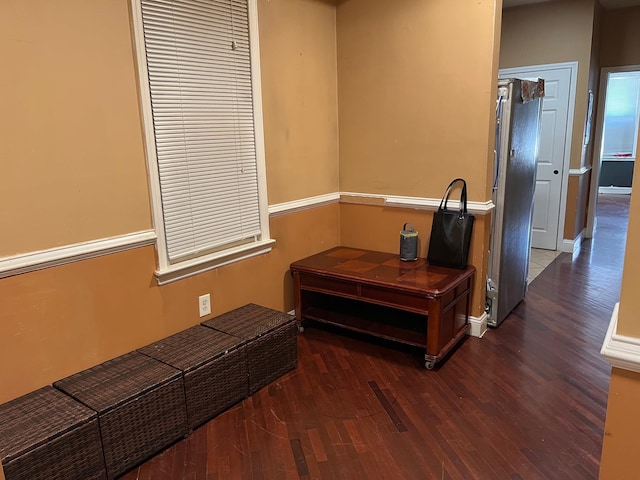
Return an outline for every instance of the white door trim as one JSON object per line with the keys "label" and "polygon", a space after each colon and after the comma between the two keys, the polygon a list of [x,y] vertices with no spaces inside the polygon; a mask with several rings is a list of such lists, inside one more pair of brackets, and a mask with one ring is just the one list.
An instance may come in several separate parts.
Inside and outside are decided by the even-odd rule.
{"label": "white door trim", "polygon": [[577,83],[578,61],[549,64],[545,64],[499,69],[499,77],[503,78],[507,78],[511,75],[529,72],[537,72],[545,70],[570,69],[571,78],[570,84],[566,132],[564,154],[564,160],[562,170],[560,200],[557,230],[556,250],[562,250],[563,245],[564,227],[566,212],[566,195],[568,186],[571,152],[571,148],[575,110],[575,103]]}
{"label": "white door trim", "polygon": [[601,167],[601,158],[600,153],[602,146],[602,139],[604,120],[604,109],[606,97],[606,90],[608,77],[610,73],[614,73],[634,71],[640,71],[640,65],[633,65],[629,66],[607,67],[601,69],[599,84],[598,104],[596,118],[594,144],[592,162],[592,171],[590,183],[589,202],[587,216],[587,225],[585,234],[586,238],[592,238],[595,227],[595,218],[597,198],[599,190],[599,178]]}

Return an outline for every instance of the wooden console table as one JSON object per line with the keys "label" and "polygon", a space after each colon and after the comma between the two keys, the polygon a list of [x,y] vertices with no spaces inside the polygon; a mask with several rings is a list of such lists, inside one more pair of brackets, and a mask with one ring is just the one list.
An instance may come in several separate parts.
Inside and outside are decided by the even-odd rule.
{"label": "wooden console table", "polygon": [[431,369],[464,337],[468,329],[471,283],[475,270],[473,265],[461,270],[429,265],[423,258],[410,262],[403,262],[394,254],[343,247],[337,247],[293,263],[290,267],[293,274],[296,318],[301,328],[304,320],[314,320],[406,344],[425,348],[425,368]]}

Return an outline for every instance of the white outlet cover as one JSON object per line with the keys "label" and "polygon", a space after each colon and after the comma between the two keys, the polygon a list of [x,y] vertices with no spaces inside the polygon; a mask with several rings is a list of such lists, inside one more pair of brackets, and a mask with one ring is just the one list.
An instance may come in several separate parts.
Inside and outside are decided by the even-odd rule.
{"label": "white outlet cover", "polygon": [[211,314],[211,304],[210,295],[208,292],[207,294],[199,296],[199,316],[202,317]]}

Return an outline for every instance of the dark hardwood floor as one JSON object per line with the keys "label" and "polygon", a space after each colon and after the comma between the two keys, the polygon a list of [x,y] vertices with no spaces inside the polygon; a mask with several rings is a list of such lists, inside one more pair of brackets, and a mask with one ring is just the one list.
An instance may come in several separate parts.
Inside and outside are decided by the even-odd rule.
{"label": "dark hardwood floor", "polygon": [[127,480],[140,479],[331,479],[596,479],[598,475],[610,372],[610,367],[599,353],[614,303],[618,302],[628,210],[628,196],[600,196],[595,238],[584,243],[579,255],[562,254],[531,283],[527,297],[499,328],[489,330],[482,339],[468,337],[436,371],[425,371],[420,352],[398,349],[316,328],[307,328],[299,338],[299,368],[193,432],[190,436],[123,477]]}

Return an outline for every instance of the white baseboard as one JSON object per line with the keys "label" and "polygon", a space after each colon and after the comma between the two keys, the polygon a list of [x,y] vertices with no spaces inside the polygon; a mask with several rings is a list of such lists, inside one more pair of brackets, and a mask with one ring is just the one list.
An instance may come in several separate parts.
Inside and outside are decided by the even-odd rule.
{"label": "white baseboard", "polygon": [[563,252],[575,254],[580,250],[586,231],[584,228],[574,240],[563,239],[561,251]]}
{"label": "white baseboard", "polygon": [[153,230],[147,230],[124,235],[91,241],[8,257],[0,258],[0,278],[11,276],[96,257],[154,244],[157,236]]}
{"label": "white baseboard", "polygon": [[469,334],[471,336],[481,338],[487,330],[488,326],[488,315],[485,311],[480,317],[469,316],[469,320],[470,325]]}
{"label": "white baseboard", "polygon": [[617,334],[619,303],[617,303],[614,308],[606,335],[602,346],[601,353],[613,367],[619,368],[635,372],[640,374],[640,338],[626,336]]}

